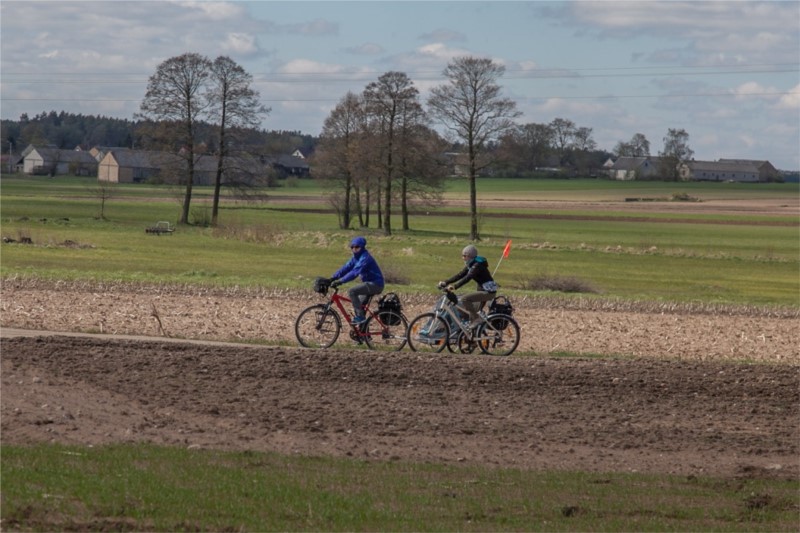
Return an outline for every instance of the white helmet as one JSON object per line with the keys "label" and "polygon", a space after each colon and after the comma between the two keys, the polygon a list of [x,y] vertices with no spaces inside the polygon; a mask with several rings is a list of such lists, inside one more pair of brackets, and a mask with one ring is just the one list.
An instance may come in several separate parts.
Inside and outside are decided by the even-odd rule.
{"label": "white helmet", "polygon": [[473,245],[469,245],[465,247],[464,247],[462,251],[462,256],[467,258],[468,259],[474,259],[478,254],[477,248]]}

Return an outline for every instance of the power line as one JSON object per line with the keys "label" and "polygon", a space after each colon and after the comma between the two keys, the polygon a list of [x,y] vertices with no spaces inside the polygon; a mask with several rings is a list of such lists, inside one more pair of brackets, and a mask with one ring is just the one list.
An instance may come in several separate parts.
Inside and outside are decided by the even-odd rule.
{"label": "power line", "polygon": [[[558,99],[624,99],[647,98],[692,98],[715,97],[739,97],[800,95],[798,91],[789,91],[785,92],[763,92],[741,93],[726,92],[712,93],[651,94],[647,95],[586,95],[572,96],[556,95],[524,97],[515,97],[514,100],[527,101]],[[141,98],[134,99],[114,98],[35,98],[31,97],[19,98],[7,98],[3,97],[0,101],[19,101],[82,102],[98,103],[107,102],[141,102]],[[315,98],[277,99],[261,98],[261,102],[286,103],[308,102],[312,103],[339,102],[340,98]]]}
{"label": "power line", "polygon": [[[775,64],[755,64],[728,66],[626,67],[567,68],[555,69],[506,69],[504,79],[568,79],[626,77],[703,76],[730,75],[735,74],[771,74],[800,72],[800,65],[791,63],[777,63]],[[108,84],[145,83],[145,79],[119,79],[120,77],[141,76],[149,76],[145,74],[135,73],[97,73],[75,72],[36,73],[28,72],[6,72],[1,74],[4,84],[65,83],[86,84]],[[333,74],[322,72],[307,72],[303,73],[258,73],[253,76],[253,83],[307,83],[356,82],[373,80],[377,74],[372,72],[338,72]],[[403,72],[411,78],[426,81],[446,79],[441,70],[420,70],[420,71]],[[82,79],[54,78],[52,76],[108,76],[116,79]],[[29,79],[6,79],[10,76],[33,76]],[[702,69],[702,72],[692,71]]]}

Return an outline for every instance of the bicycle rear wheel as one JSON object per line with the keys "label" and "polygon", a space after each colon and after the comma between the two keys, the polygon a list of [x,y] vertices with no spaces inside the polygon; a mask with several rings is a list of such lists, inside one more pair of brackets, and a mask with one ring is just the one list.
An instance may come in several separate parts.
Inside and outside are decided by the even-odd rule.
{"label": "bicycle rear wheel", "polygon": [[327,306],[323,304],[318,304],[309,307],[302,311],[297,318],[295,324],[295,332],[297,340],[302,346],[310,348],[325,348],[329,347],[335,343],[340,333],[341,327],[341,320],[338,314]]}
{"label": "bicycle rear wheel", "polygon": [[409,347],[412,351],[427,352],[432,352],[437,353],[442,351],[448,343],[449,328],[446,322],[440,317],[433,313],[426,313],[418,316],[412,320],[407,329],[407,340]]}
{"label": "bicycle rear wheel", "polygon": [[408,321],[403,315],[392,311],[382,312],[379,319],[374,315],[369,317],[363,327],[363,337],[368,346],[373,349],[389,351],[399,351],[406,345],[406,333],[408,326]]}
{"label": "bicycle rear wheel", "polygon": [[511,355],[517,349],[520,339],[520,331],[518,323],[509,315],[499,314],[488,315],[486,321],[479,327],[475,341],[476,340],[483,353],[490,355],[503,356]]}

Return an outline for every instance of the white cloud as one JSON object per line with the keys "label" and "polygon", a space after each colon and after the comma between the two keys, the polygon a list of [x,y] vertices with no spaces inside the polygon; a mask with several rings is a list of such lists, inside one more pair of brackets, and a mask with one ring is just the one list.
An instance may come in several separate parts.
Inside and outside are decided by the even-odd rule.
{"label": "white cloud", "polygon": [[758,144],[758,140],[750,135],[745,134],[741,134],[737,137],[739,142],[747,148],[752,148]]}
{"label": "white cloud", "polygon": [[706,133],[693,138],[691,143],[699,146],[708,147],[712,147],[716,146],[719,142],[719,136],[715,133]]}
{"label": "white cloud", "polygon": [[57,50],[53,50],[43,53],[37,55],[37,57],[44,59],[54,59],[58,57],[59,55],[59,51]]}
{"label": "white cloud", "polygon": [[186,1],[176,1],[176,5],[194,10],[201,13],[206,17],[212,20],[220,20],[232,18],[239,16],[242,12],[241,7],[231,2]]}
{"label": "white cloud", "polygon": [[245,33],[229,33],[221,45],[221,48],[226,51],[238,53],[244,55],[250,55],[258,52],[258,47],[256,38],[253,35]]}
{"label": "white cloud", "polygon": [[773,96],[777,91],[777,89],[766,87],[755,81],[751,81],[739,85],[731,91],[736,95],[736,100],[741,100],[754,98],[769,99],[776,98]]}
{"label": "white cloud", "polygon": [[[694,35],[696,31],[708,33],[712,32],[735,33],[743,30],[771,27],[780,30],[774,22],[796,20],[799,9],[795,2],[750,2],[708,1],[704,2],[686,1],[601,1],[589,0],[568,3],[569,10],[574,18],[583,22],[605,28],[641,33],[649,33]],[[792,32],[797,28],[785,28]]]}
{"label": "white cloud", "polygon": [[553,113],[560,116],[569,117],[570,115],[577,116],[586,116],[602,114],[608,111],[607,106],[600,104],[577,100],[570,100],[559,98],[550,98],[538,108],[542,111]]}
{"label": "white cloud", "polygon": [[416,55],[422,57],[433,58],[437,60],[443,60],[448,62],[453,59],[460,56],[468,55],[468,52],[462,49],[448,47],[443,43],[432,43],[418,48],[416,51]]}
{"label": "white cloud", "polygon": [[782,95],[779,99],[777,106],[779,109],[783,109],[796,110],[800,109],[800,83],[790,90],[791,91],[787,94]]}
{"label": "white cloud", "polygon": [[287,74],[324,74],[339,73],[345,70],[341,65],[328,64],[306,59],[295,59],[290,61],[289,61],[279,68],[279,72]]}
{"label": "white cloud", "polygon": [[545,11],[562,19],[565,23],[596,31],[605,39],[622,39],[640,36],[665,37],[672,41],[683,41],[686,46],[652,53],[648,56],[654,60],[680,61],[696,64],[779,63],[796,61],[800,41],[797,30],[797,23],[800,19],[800,2],[704,1],[641,1],[589,1],[569,2],[563,9]]}

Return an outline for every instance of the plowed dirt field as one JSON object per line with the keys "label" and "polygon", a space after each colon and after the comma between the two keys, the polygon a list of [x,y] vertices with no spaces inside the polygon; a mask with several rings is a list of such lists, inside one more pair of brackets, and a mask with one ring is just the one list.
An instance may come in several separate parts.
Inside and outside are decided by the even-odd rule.
{"label": "plowed dirt field", "polygon": [[[797,478],[800,474],[800,329],[797,315],[780,316],[732,310],[718,314],[689,309],[621,310],[559,308],[531,301],[518,303],[516,314],[522,328],[521,353],[505,358],[471,355],[368,352],[341,338],[333,350],[297,349],[291,324],[300,309],[319,300],[315,294],[293,295],[291,308],[285,308],[285,294],[243,294],[129,290],[124,287],[60,285],[48,287],[8,280],[3,283],[2,320],[2,443],[60,442],[84,445],[144,441],[170,445],[393,460],[469,463],[537,469],[561,469]],[[431,303],[407,301],[408,316],[426,310]],[[252,345],[257,339],[280,344]],[[49,332],[103,332],[76,335]],[[562,351],[577,355],[568,358],[556,356]],[[595,354],[620,356],[600,359]]]}

